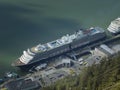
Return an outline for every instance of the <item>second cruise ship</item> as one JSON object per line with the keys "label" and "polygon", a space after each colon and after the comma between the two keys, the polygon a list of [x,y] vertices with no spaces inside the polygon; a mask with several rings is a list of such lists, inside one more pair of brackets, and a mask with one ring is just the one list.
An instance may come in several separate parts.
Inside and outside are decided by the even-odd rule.
{"label": "second cruise ship", "polygon": [[109,25],[107,29],[109,29],[107,30],[114,34],[116,34],[120,32],[120,17],[112,21],[110,25]]}

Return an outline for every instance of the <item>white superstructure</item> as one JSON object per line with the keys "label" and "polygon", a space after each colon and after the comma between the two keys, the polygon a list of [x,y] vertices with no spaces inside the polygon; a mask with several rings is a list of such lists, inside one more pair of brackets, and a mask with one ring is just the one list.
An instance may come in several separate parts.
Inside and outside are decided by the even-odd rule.
{"label": "white superstructure", "polygon": [[23,51],[23,53],[21,57],[19,59],[22,63],[26,64],[31,60],[33,59],[35,54],[33,53],[28,49],[27,51]]}
{"label": "white superstructure", "polygon": [[116,33],[120,32],[120,17],[112,21],[108,28],[107,27],[108,31],[110,31],[112,33]]}
{"label": "white superstructure", "polygon": [[31,51],[35,53],[38,53],[47,51],[52,49],[55,48],[62,46],[66,44],[68,44],[72,42],[73,42],[73,40],[82,38],[83,37],[84,37],[89,34],[89,35],[93,35],[97,33],[101,33],[105,31],[101,28],[99,27],[92,28],[94,27],[90,28],[88,31],[90,32],[86,33],[85,32],[80,30],[75,33],[71,35],[68,34],[64,36],[59,39],[49,42],[45,44],[40,44],[35,47],[31,48]]}

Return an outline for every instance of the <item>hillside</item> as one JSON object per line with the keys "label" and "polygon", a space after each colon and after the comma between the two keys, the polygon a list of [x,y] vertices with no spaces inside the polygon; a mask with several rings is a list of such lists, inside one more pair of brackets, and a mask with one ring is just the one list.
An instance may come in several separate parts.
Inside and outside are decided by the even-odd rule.
{"label": "hillside", "polygon": [[100,64],[96,65],[93,65],[89,67],[85,68],[79,76],[74,76],[70,77],[72,76],[67,77],[64,79],[59,81],[53,85],[45,88],[42,90],[120,90],[120,53],[115,57],[110,57],[112,58],[102,60]]}

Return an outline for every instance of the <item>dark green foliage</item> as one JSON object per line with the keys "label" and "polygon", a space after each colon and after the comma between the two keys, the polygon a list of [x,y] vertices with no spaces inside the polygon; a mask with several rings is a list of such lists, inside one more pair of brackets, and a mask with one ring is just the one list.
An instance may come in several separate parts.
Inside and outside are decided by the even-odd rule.
{"label": "dark green foliage", "polygon": [[105,59],[100,62],[100,64],[89,66],[91,67],[85,68],[84,69],[80,75],[78,76],[70,76],[64,79],[57,82],[56,83],[56,84],[49,87],[44,88],[43,90],[120,90],[120,85],[119,87],[120,83],[120,54],[115,57],[112,57],[108,59]]}

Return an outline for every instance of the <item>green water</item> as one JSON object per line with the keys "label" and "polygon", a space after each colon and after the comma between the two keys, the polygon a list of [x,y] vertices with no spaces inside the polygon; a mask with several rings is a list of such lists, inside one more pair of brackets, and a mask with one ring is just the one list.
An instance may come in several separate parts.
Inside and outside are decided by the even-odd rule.
{"label": "green water", "polygon": [[22,53],[22,51],[35,45],[39,43],[44,43],[49,41],[54,40],[68,33],[73,33],[73,32],[81,27],[86,28],[88,28],[92,26],[99,26],[106,29],[110,22],[119,16],[120,16],[120,0],[0,0],[0,77],[4,72],[14,70],[13,66],[12,68],[11,66],[11,62],[17,59]]}

